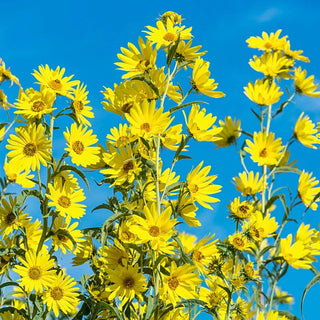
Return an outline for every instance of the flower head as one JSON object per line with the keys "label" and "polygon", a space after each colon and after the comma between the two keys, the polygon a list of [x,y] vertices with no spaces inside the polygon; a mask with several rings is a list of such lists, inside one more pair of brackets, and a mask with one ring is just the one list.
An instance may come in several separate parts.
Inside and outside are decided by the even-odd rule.
{"label": "flower head", "polygon": [[239,174],[239,177],[235,177],[233,178],[237,190],[242,193],[243,196],[253,195],[262,191],[264,186],[262,176],[259,180],[259,175],[258,171],[255,175],[251,170],[248,174],[245,172]]}
{"label": "flower head", "polygon": [[312,177],[312,173],[308,173],[303,170],[299,178],[298,193],[299,196],[302,201],[306,207],[310,207],[311,209],[315,211],[316,210],[318,206],[316,202],[320,201],[319,196],[316,200],[315,198],[320,191],[320,186],[316,186],[320,183],[319,182],[315,177]]}
{"label": "flower head", "polygon": [[227,147],[229,146],[236,141],[236,139],[240,137],[241,133],[240,124],[241,126],[241,121],[234,118],[234,121],[230,116],[226,116],[224,122],[223,120],[219,120],[219,124],[221,129],[222,129],[216,136],[217,139],[212,142],[219,147]]}
{"label": "flower head", "polygon": [[270,35],[265,32],[262,32],[262,37],[251,37],[245,41],[247,42],[249,48],[255,48],[260,50],[267,51],[282,49],[283,46],[286,41],[287,36],[280,38],[279,37],[282,30],[280,29],[275,32],[275,33],[271,32]]}
{"label": "flower head", "polygon": [[294,73],[294,81],[295,89],[298,94],[304,94],[308,96],[315,97],[320,97],[320,91],[314,91],[318,88],[318,84],[314,84],[313,81],[314,81],[314,77],[313,75],[306,78],[307,74],[307,70],[301,70],[301,67],[297,68],[295,68]]}

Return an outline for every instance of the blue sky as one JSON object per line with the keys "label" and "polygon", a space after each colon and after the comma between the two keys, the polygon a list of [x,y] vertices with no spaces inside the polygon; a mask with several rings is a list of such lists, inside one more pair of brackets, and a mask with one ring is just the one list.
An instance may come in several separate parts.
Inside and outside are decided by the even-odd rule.
{"label": "blue sky", "polygon": [[[120,82],[122,73],[116,70],[115,62],[121,46],[126,47],[128,41],[137,44],[138,36],[143,36],[142,30],[148,25],[154,26],[158,16],[169,9],[183,15],[183,24],[193,27],[194,45],[201,44],[208,52],[204,58],[210,62],[210,69],[212,76],[219,84],[219,89],[227,94],[225,98],[209,100],[204,97],[195,96],[194,100],[203,100],[210,101],[210,105],[205,105],[206,109],[222,120],[228,114],[242,119],[242,127],[248,131],[259,130],[249,109],[254,106],[243,94],[243,86],[261,76],[249,67],[248,62],[252,55],[259,55],[258,51],[247,48],[245,40],[251,36],[261,35],[262,31],[271,32],[282,29],[282,35],[288,35],[293,50],[302,49],[311,62],[302,66],[307,69],[308,74],[315,74],[315,82],[320,83],[319,35],[320,1],[179,1],[112,1],[35,1],[1,0],[0,56],[18,77],[24,88],[32,87],[35,80],[31,74],[40,64],[47,64],[54,69],[59,65],[66,68],[66,75],[75,74],[74,78],[87,84],[89,95],[96,117],[93,122],[95,132],[103,143],[108,129],[118,124],[121,119],[105,111],[101,106],[103,86],[110,87]],[[234,229],[226,219],[227,212],[226,204],[237,195],[231,181],[240,169],[235,151],[221,149],[217,151],[209,144],[201,144],[191,143],[190,150],[193,155],[193,160],[180,166],[192,167],[204,159],[206,164],[210,164],[214,173],[218,175],[217,183],[224,185],[220,203],[215,206],[214,212],[200,211],[199,216],[203,226],[197,231],[200,236],[215,232],[220,239],[226,237]],[[290,138],[296,120],[303,110],[315,122],[320,121],[320,99],[311,99],[299,96],[295,104],[290,105],[290,113],[274,121],[272,129],[285,138]],[[293,309],[299,316],[299,300],[304,287],[312,277],[310,272],[300,273],[291,270],[289,280],[282,285],[283,290],[296,294],[296,305]],[[320,179],[319,154],[295,143],[294,152],[301,155],[298,162],[299,167],[313,173]],[[316,297],[320,295],[320,285],[316,284],[310,291],[304,304],[306,319],[314,319]],[[88,215],[81,222],[86,225],[99,225],[106,217],[105,211]],[[109,192],[108,187],[94,190],[94,198],[89,207],[104,201]],[[308,212],[305,221],[315,227],[319,224],[319,213]],[[5,151],[2,147],[0,151],[2,160]],[[0,113],[0,123],[5,115]],[[301,215],[298,211],[296,218],[300,219]],[[294,176],[292,181],[298,180]]]}

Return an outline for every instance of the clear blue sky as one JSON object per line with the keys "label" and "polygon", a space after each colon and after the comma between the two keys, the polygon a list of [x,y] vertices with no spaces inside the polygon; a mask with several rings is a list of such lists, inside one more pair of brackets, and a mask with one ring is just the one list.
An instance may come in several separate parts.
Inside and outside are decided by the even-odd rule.
{"label": "clear blue sky", "polygon": [[[1,0],[0,55],[25,88],[31,87],[35,81],[31,74],[40,64],[47,64],[54,69],[59,65],[66,68],[66,75],[74,74],[76,78],[88,85],[89,95],[96,117],[93,122],[95,131],[103,143],[107,133],[106,126],[110,128],[118,124],[120,118],[106,112],[101,106],[103,86],[110,87],[120,82],[122,73],[116,70],[115,62],[121,46],[126,46],[128,41],[137,44],[138,36],[143,36],[142,30],[148,25],[155,25],[156,19],[162,13],[169,10],[177,12],[183,16],[185,26],[193,26],[194,44],[201,44],[208,52],[205,59],[211,62],[210,69],[212,75],[219,84],[219,89],[227,94],[224,99],[215,99],[205,108],[222,119],[228,114],[241,119],[245,130],[258,129],[249,110],[253,105],[243,94],[243,86],[261,76],[249,67],[248,60],[259,51],[247,48],[245,40],[251,36],[261,35],[262,31],[271,32],[282,29],[282,35],[288,35],[293,50],[302,49],[312,62],[304,65],[309,74],[315,74],[316,84],[320,78],[319,39],[320,1],[197,1],[113,1],[37,1]],[[216,206],[214,212],[200,212],[200,219],[204,226],[197,233],[205,235],[211,232],[223,239],[233,230],[226,220],[227,211],[226,204],[237,195],[231,181],[240,168],[234,150],[214,150],[211,144],[192,144],[190,149],[193,154],[193,161],[185,165],[190,167],[204,159],[206,164],[212,165],[214,173],[218,174],[220,183],[224,186],[220,204]],[[303,110],[316,122],[320,120],[320,99],[309,99],[302,96],[292,105],[290,114],[275,121],[272,129],[287,138],[290,136],[296,120]],[[289,281],[282,284],[282,289],[296,295],[296,304],[293,309],[299,316],[299,301],[303,289],[312,276],[310,272],[301,273],[291,270]],[[294,149],[300,156],[298,166],[312,172],[320,179],[319,154],[296,144]],[[316,284],[310,291],[305,302],[305,319],[314,319],[317,311],[317,299],[320,295],[320,285]],[[107,217],[103,212],[89,213],[81,222],[86,225],[97,225]],[[106,187],[96,191],[92,206],[104,201],[108,191]],[[307,212],[306,222],[318,227],[319,219],[319,212]],[[0,152],[3,159],[4,148]],[[299,212],[296,219],[300,219]]]}

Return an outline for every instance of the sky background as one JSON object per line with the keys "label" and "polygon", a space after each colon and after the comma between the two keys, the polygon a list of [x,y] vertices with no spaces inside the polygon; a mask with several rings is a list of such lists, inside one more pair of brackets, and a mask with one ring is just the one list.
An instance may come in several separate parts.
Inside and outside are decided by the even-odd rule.
{"label": "sky background", "polygon": [[[210,62],[211,75],[219,84],[218,89],[226,93],[226,97],[221,99],[208,99],[203,96],[193,96],[193,100],[211,101],[209,105],[202,106],[222,120],[227,114],[241,119],[243,129],[247,131],[259,130],[258,124],[249,109],[255,105],[243,95],[243,88],[248,82],[263,77],[249,67],[248,62],[253,55],[260,55],[259,51],[247,48],[246,40],[251,36],[261,36],[262,31],[275,32],[282,28],[282,35],[288,35],[293,51],[302,49],[311,62],[301,66],[307,69],[308,75],[314,74],[316,84],[320,78],[319,39],[320,1],[164,1],[155,2],[147,1],[77,1],[57,0],[53,2],[34,1],[1,0],[0,56],[11,70],[14,75],[18,76],[24,89],[37,86],[31,73],[42,64],[47,64],[54,69],[59,65],[66,68],[66,75],[74,74],[74,78],[86,83],[95,117],[92,122],[94,130],[103,145],[110,128],[119,124],[121,118],[104,110],[101,103],[103,96],[99,91],[121,81],[122,72],[117,70],[114,64],[121,47],[127,47],[127,41],[137,45],[137,37],[146,35],[142,32],[147,25],[154,26],[158,17],[166,11],[170,10],[181,14],[186,27],[193,27],[192,33],[194,37],[193,45],[202,45],[202,50],[208,51],[204,58]],[[213,168],[211,172],[218,175],[216,183],[223,185],[223,190],[219,197],[222,201],[214,207],[213,213],[199,208],[198,215],[203,226],[195,231],[200,237],[214,232],[218,238],[223,239],[235,229],[227,219],[227,204],[238,195],[231,181],[241,169],[236,151],[230,148],[217,150],[209,143],[191,143],[189,149],[193,159],[177,166],[177,172],[184,180],[188,171],[202,160]],[[320,99],[298,97],[295,104],[288,105],[290,112],[278,117],[272,124],[271,130],[286,141],[291,135],[296,121],[302,111],[308,114],[314,122],[320,121]],[[300,317],[300,299],[304,288],[312,277],[311,272],[296,271],[290,268],[288,279],[282,283],[282,289],[296,295],[296,302],[291,310]],[[298,166],[320,178],[319,153],[295,143],[292,151],[299,155]],[[316,284],[309,292],[304,305],[305,319],[315,319],[317,310],[317,302],[320,295],[320,285]],[[93,190],[87,207],[91,209],[106,199],[111,192],[106,185],[97,189],[92,181]],[[99,226],[110,214],[104,211],[92,213],[88,210],[88,214],[81,221],[80,227]],[[317,228],[319,220],[319,212],[306,212],[305,222]],[[293,188],[297,186],[298,177],[294,174],[289,178]],[[304,208],[300,207],[300,211],[294,212],[299,223]],[[64,142],[62,137],[54,143],[60,148]],[[0,158],[3,159],[5,152],[2,143],[0,151]],[[0,123],[6,120],[5,114],[0,111]],[[11,95],[15,97],[14,87]]]}

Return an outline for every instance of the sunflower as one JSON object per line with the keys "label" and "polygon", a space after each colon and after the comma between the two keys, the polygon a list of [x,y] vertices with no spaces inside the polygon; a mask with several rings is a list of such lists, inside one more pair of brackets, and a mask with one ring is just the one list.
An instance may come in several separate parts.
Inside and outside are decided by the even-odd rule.
{"label": "sunflower", "polygon": [[76,310],[77,307],[80,302],[78,298],[78,289],[79,288],[75,287],[76,283],[73,278],[70,278],[70,276],[65,276],[64,272],[60,272],[59,274],[55,276],[51,283],[51,286],[44,292],[43,297],[43,301],[51,312],[52,309],[57,319],[61,310],[65,314],[73,314]]}
{"label": "sunflower", "polygon": [[165,24],[160,19],[156,24],[157,27],[146,26],[149,31],[144,32],[148,34],[147,38],[151,41],[152,44],[156,43],[156,49],[163,47],[167,47],[171,45],[179,39],[182,40],[187,40],[192,38],[191,31],[192,27],[185,29],[185,26],[175,26],[171,19],[167,19]]}
{"label": "sunflower", "polygon": [[68,216],[64,219],[62,216],[58,216],[54,221],[53,226],[53,233],[52,237],[53,241],[52,245],[53,245],[56,252],[60,248],[63,254],[66,254],[67,250],[71,252],[75,250],[75,246],[80,242],[84,241],[82,232],[76,229],[78,222],[76,222],[70,225],[72,217]]}
{"label": "sunflower", "polygon": [[255,131],[253,138],[253,142],[247,139],[246,142],[247,146],[243,149],[250,154],[252,160],[260,165],[260,166],[265,165],[276,165],[278,162],[281,156],[283,148],[281,138],[275,140],[275,136],[272,132],[267,135],[266,132],[262,132],[256,133]]}
{"label": "sunflower", "polygon": [[302,112],[297,121],[295,126],[294,133],[295,138],[299,141],[305,146],[310,148],[317,149],[317,147],[313,145],[316,144],[320,144],[320,138],[319,138],[314,135],[318,132],[316,128],[315,129],[315,124],[310,120],[308,116],[304,116],[304,112]]}
{"label": "sunflower", "polygon": [[109,270],[109,279],[113,284],[108,287],[112,292],[109,297],[109,300],[111,300],[118,296],[122,301],[121,305],[124,305],[127,301],[131,301],[135,296],[142,300],[143,300],[142,296],[142,292],[147,291],[147,286],[146,279],[140,271],[139,273],[139,267],[137,263],[133,266],[129,266],[123,267],[119,266],[116,270]]}
{"label": "sunflower", "polygon": [[47,166],[47,162],[51,159],[51,155],[50,151],[52,147],[51,145],[51,141],[46,138],[45,129],[40,123],[37,127],[36,124],[31,124],[26,127],[16,127],[16,135],[11,134],[6,147],[7,149],[12,150],[8,153],[9,161],[16,161],[24,164],[24,168],[27,170],[39,170],[41,165]]}
{"label": "sunflower", "polygon": [[87,118],[94,118],[94,113],[90,110],[92,110],[92,107],[88,106],[89,102],[91,101],[87,100],[88,91],[86,91],[86,85],[82,84],[81,85],[80,87],[79,83],[76,88],[72,90],[72,98],[71,96],[72,101],[71,106],[74,112],[79,123],[83,124],[87,126],[91,126],[91,124],[88,120]]}
{"label": "sunflower", "polygon": [[219,119],[219,123],[221,130],[216,136],[216,140],[212,142],[218,146],[216,147],[227,147],[231,145],[233,143],[235,143],[236,139],[240,137],[241,135],[241,120],[236,120],[236,118],[235,117],[233,121],[230,116],[226,116],[228,117],[225,117],[225,121]]}
{"label": "sunflower", "polygon": [[262,37],[251,37],[245,41],[248,43],[248,48],[253,48],[265,51],[277,50],[282,49],[286,41],[287,36],[280,38],[279,37],[282,30],[280,29],[275,32],[275,33],[271,32],[269,36],[266,32],[262,32]]}
{"label": "sunflower", "polygon": [[48,65],[44,65],[39,66],[39,71],[34,70],[33,76],[37,79],[39,84],[50,88],[58,95],[65,96],[71,98],[71,92],[74,86],[79,84],[79,80],[71,80],[73,75],[64,78],[65,68],[60,69],[60,66],[57,67],[56,70],[50,69]]}
{"label": "sunflower", "polygon": [[297,68],[295,68],[294,73],[294,79],[295,91],[299,94],[304,94],[308,96],[315,97],[320,97],[320,91],[314,91],[318,88],[318,84],[314,84],[314,77],[313,75],[306,78],[307,74],[306,70],[301,71],[301,67]]}
{"label": "sunflower", "polygon": [[126,114],[126,118],[130,124],[130,131],[134,134],[143,137],[144,139],[148,139],[153,136],[157,136],[158,134],[162,134],[170,124],[173,119],[170,119],[170,113],[168,112],[163,113],[163,107],[156,110],[156,102],[152,100],[149,104],[147,100],[143,101],[143,102],[141,107],[136,107],[131,109],[130,113]]}
{"label": "sunflower", "polygon": [[5,159],[4,168],[5,173],[9,182],[12,183],[16,183],[20,185],[24,188],[32,188],[35,184],[31,179],[35,176],[33,175],[29,175],[30,170],[26,170],[24,167],[23,163],[19,161],[13,161],[7,162],[7,159]]}
{"label": "sunflower", "polygon": [[234,177],[233,179],[237,190],[242,193],[243,196],[254,195],[262,191],[264,187],[263,179],[262,176],[259,180],[259,175],[258,171],[255,175],[251,170],[248,174],[245,172],[239,173],[239,177]]}
{"label": "sunflower", "polygon": [[99,140],[92,134],[93,130],[87,130],[87,128],[81,124],[78,128],[76,123],[72,123],[70,133],[68,128],[66,129],[67,131],[63,133],[65,138],[67,142],[67,147],[64,149],[69,153],[72,162],[78,166],[86,167],[98,163],[100,160],[99,154],[100,152],[100,148],[96,146],[90,146],[94,144]]}
{"label": "sunflower", "polygon": [[57,212],[63,217],[67,216],[78,219],[82,217],[85,213],[85,205],[78,203],[86,199],[82,189],[78,189],[74,190],[65,188],[60,184],[53,186],[50,184],[48,185],[50,193],[46,195],[52,202],[47,203],[49,207],[55,207]]}
{"label": "sunflower", "polygon": [[30,218],[28,215],[23,213],[24,208],[18,208],[15,214],[12,209],[16,206],[18,199],[15,197],[14,199],[10,194],[8,202],[4,197],[1,201],[0,210],[0,235],[4,235],[4,236],[8,235],[14,231],[15,230],[19,230],[19,228],[23,227],[29,222]]}
{"label": "sunflower", "polygon": [[276,85],[275,81],[270,85],[268,80],[263,80],[257,79],[255,83],[249,82],[247,87],[244,88],[244,94],[252,101],[256,103],[261,106],[266,105],[270,105],[278,102],[283,92],[279,91],[280,87]]}
{"label": "sunflower", "polygon": [[197,298],[198,295],[196,291],[196,288],[202,281],[196,271],[196,266],[188,264],[187,263],[180,266],[175,265],[177,264],[173,260],[169,271],[170,275],[163,275],[163,287],[159,290],[161,290],[161,298],[165,301],[169,300],[175,308],[177,303],[181,301],[181,299],[190,299]]}
{"label": "sunflower", "polygon": [[53,108],[53,104],[56,98],[56,95],[52,89],[45,87],[41,87],[40,92],[37,91],[31,88],[26,90],[25,93],[22,93],[21,98],[15,104],[17,108],[16,114],[21,114],[24,118],[29,119],[33,119],[37,118],[40,119],[44,115],[53,111],[56,108]]}
{"label": "sunflower", "polygon": [[[207,51],[199,52],[198,52],[201,48],[202,46],[200,45],[192,47],[192,40],[189,40],[186,44],[185,41],[180,41],[177,48],[174,58],[180,64],[188,61],[192,62],[198,57],[200,57],[207,53]],[[193,67],[193,63],[191,63],[187,65],[191,67]],[[186,70],[186,65],[185,68]]]}
{"label": "sunflower", "polygon": [[212,182],[216,179],[217,175],[213,175],[207,176],[212,166],[208,166],[201,168],[203,164],[203,160],[200,164],[187,175],[187,188],[190,195],[194,203],[196,201],[201,205],[206,208],[213,210],[213,208],[207,203],[214,203],[220,200],[209,195],[220,192],[221,186],[212,184]]}
{"label": "sunflower", "polygon": [[218,84],[218,83],[213,82],[216,80],[208,78],[210,77],[209,67],[210,63],[206,62],[202,59],[198,57],[195,61],[195,63],[193,69],[191,84],[193,89],[198,93],[202,93],[205,95],[215,98],[219,98],[224,96],[226,95],[222,92],[218,91],[213,91],[217,88]]}
{"label": "sunflower", "polygon": [[220,133],[222,129],[214,125],[217,117],[213,117],[211,113],[206,114],[206,109],[204,108],[200,110],[200,106],[196,104],[193,104],[187,120],[186,114],[183,109],[184,116],[187,127],[190,134],[195,140],[200,141],[216,141],[217,139],[216,135]]}
{"label": "sunflower", "polygon": [[151,42],[148,39],[145,44],[143,40],[140,36],[138,42],[141,51],[134,45],[132,43],[128,43],[128,49],[121,47],[122,54],[117,55],[118,59],[122,61],[114,63],[121,68],[117,69],[127,72],[121,77],[125,79],[146,74],[152,69],[156,68],[155,64],[157,55],[157,50],[152,48]]}
{"label": "sunflower", "polygon": [[127,124],[128,123],[122,124],[120,123],[118,128],[115,127],[110,129],[110,134],[106,134],[108,135],[106,137],[108,142],[115,146],[119,146],[121,145],[125,146],[134,141],[138,138],[137,137],[131,133]]}
{"label": "sunflower", "polygon": [[28,293],[32,292],[34,288],[37,294],[42,293],[44,289],[46,289],[52,285],[56,271],[51,269],[56,265],[54,261],[46,251],[47,250],[42,250],[38,255],[32,250],[28,250],[25,255],[25,259],[19,258],[22,265],[16,265],[13,270],[20,275],[20,283]]}
{"label": "sunflower", "polygon": [[320,191],[320,186],[316,186],[320,183],[319,182],[315,177],[312,177],[312,173],[308,173],[303,170],[299,177],[298,194],[302,202],[303,202],[306,207],[310,208],[315,211],[316,210],[318,206],[316,202],[320,200],[319,198],[315,199],[315,198],[318,194]]}
{"label": "sunflower", "polygon": [[236,220],[241,220],[249,218],[253,214],[256,209],[255,207],[251,201],[240,201],[240,197],[237,197],[232,201],[230,205],[227,205],[230,213],[230,217]]}
{"label": "sunflower", "polygon": [[228,240],[231,245],[236,249],[240,251],[244,251],[249,249],[250,247],[250,243],[247,238],[243,233],[237,232],[235,234],[231,235],[228,236]]}

